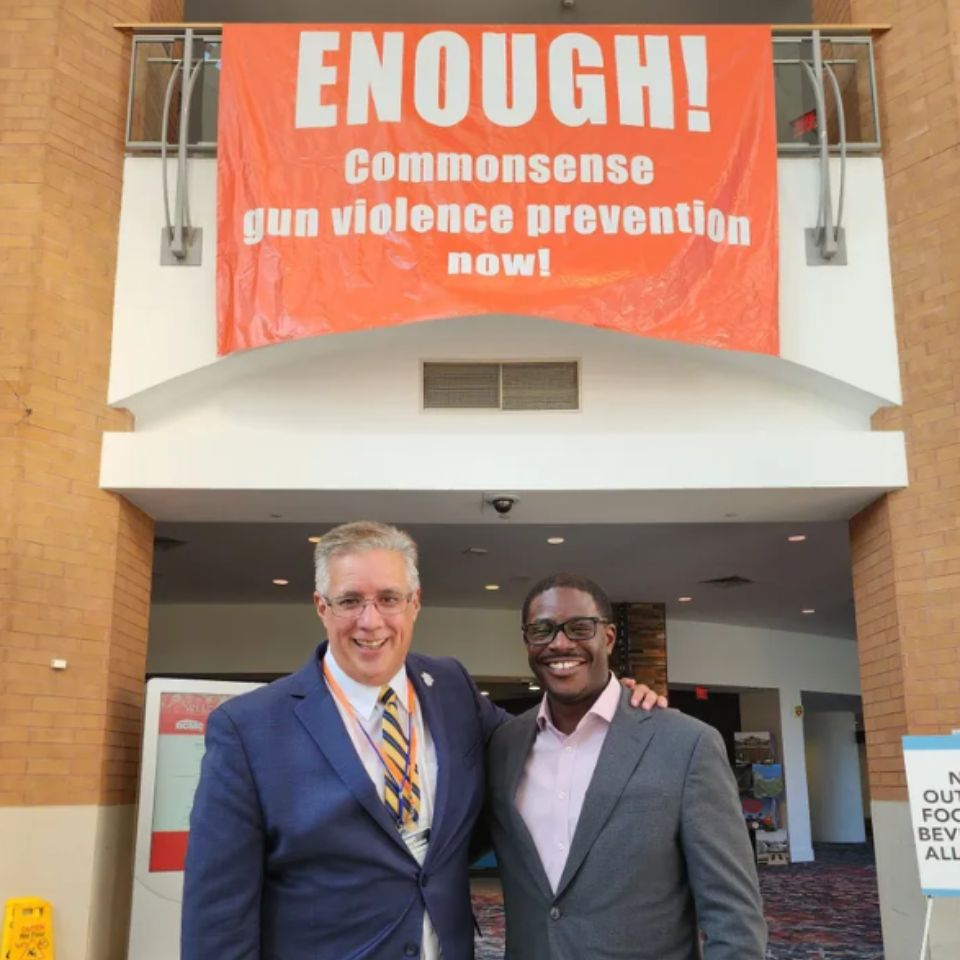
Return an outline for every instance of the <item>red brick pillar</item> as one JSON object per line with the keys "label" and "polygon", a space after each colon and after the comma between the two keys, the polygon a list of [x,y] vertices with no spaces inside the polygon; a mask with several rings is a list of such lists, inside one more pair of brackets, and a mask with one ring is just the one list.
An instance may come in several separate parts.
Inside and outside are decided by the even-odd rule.
{"label": "red brick pillar", "polygon": [[[127,502],[97,487],[103,430],[128,430],[131,417],[106,405],[130,41],[113,27],[116,21],[151,19],[150,0],[96,6],[73,0],[0,1],[0,361],[0,834],[0,898],[37,895],[54,903],[58,954],[64,960],[124,957],[152,560],[153,521]],[[179,19],[180,11],[169,5],[161,12]],[[66,661],[66,669],[53,669],[53,660]]]}

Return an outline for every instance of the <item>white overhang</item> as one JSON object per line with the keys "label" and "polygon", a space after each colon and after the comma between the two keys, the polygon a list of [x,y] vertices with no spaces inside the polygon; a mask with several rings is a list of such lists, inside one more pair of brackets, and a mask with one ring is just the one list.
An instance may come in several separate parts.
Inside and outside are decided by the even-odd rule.
{"label": "white overhang", "polygon": [[443,434],[433,435],[317,432],[306,438],[241,434],[191,435],[149,432],[104,434],[101,487],[120,493],[158,520],[259,521],[278,515],[289,521],[329,522],[369,515],[407,523],[499,522],[496,513],[483,505],[486,494],[506,491],[522,498],[509,522],[613,523],[808,520],[846,519],[884,492],[907,486],[907,469],[903,435],[895,432],[840,432],[813,434],[611,434],[578,436],[568,443],[553,433],[498,436]]}

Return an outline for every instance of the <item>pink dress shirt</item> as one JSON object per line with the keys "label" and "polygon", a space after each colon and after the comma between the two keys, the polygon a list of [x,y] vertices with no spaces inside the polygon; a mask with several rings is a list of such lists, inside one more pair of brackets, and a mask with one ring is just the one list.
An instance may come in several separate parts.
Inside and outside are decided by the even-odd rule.
{"label": "pink dress shirt", "polygon": [[545,694],[537,718],[538,732],[519,782],[515,800],[516,806],[532,837],[552,889],[556,891],[564,868],[587,790],[593,775],[608,730],[618,708],[621,686],[611,674],[608,684],[572,733],[566,736],[553,725]]}

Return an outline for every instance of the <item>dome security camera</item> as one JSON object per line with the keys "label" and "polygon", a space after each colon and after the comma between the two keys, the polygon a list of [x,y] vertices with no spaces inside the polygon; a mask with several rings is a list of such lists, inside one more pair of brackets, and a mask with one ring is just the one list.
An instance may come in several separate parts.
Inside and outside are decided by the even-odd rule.
{"label": "dome security camera", "polygon": [[493,508],[499,516],[504,518],[508,516],[519,499],[516,495],[509,494],[492,495],[487,501]]}

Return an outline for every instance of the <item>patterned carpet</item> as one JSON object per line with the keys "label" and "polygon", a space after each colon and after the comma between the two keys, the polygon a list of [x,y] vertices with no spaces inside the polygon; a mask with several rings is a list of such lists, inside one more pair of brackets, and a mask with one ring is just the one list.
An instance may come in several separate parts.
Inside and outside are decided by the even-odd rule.
{"label": "patterned carpet", "polygon": [[[815,863],[763,868],[759,874],[770,935],[767,960],[883,960],[875,866],[871,847],[864,845],[817,844]],[[503,911],[497,881],[479,880],[474,882],[474,908],[484,936],[476,941],[476,960],[503,960]]]}

